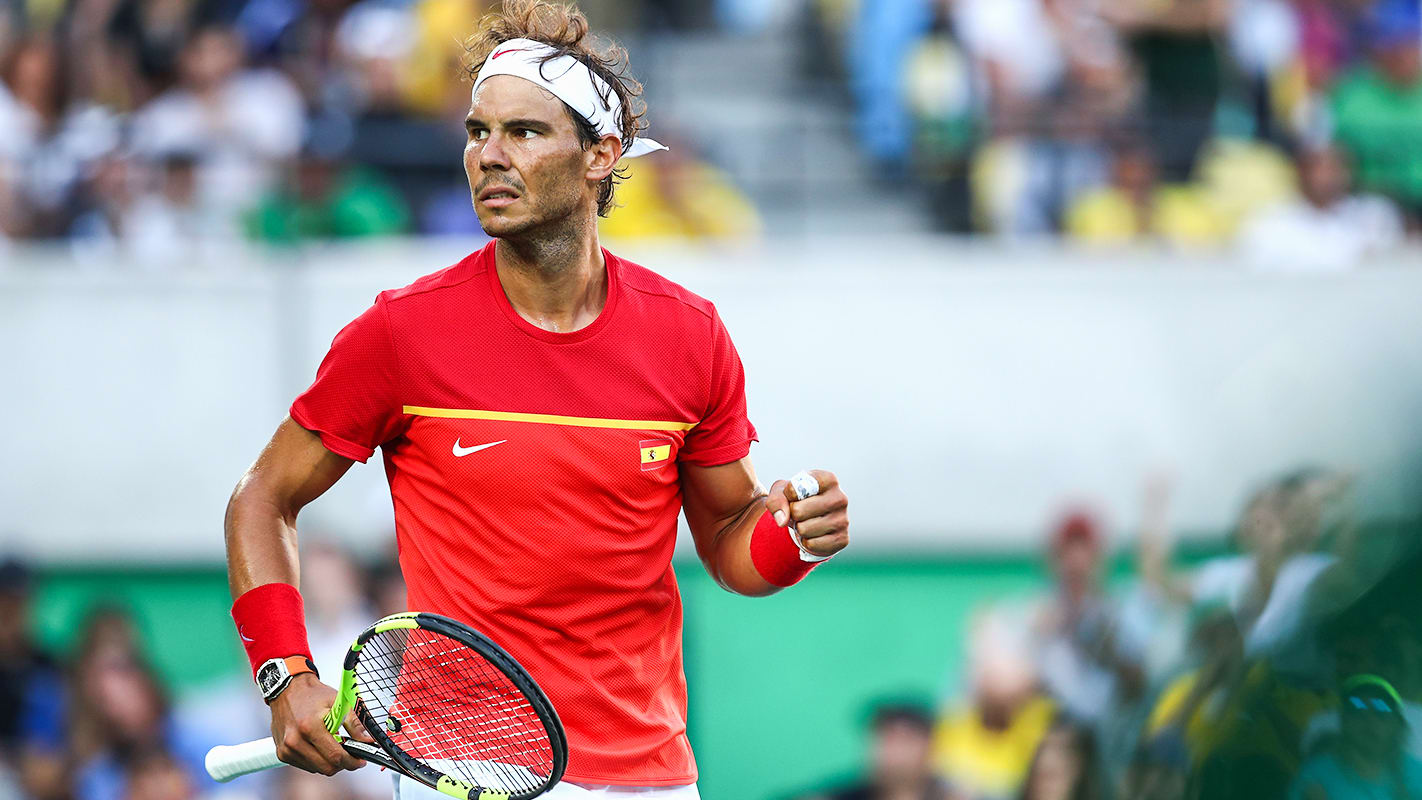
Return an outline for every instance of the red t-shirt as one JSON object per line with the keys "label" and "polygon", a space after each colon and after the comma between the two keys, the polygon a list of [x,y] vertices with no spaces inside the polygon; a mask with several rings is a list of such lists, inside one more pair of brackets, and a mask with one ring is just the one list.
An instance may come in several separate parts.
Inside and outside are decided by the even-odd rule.
{"label": "red t-shirt", "polygon": [[400,557],[412,610],[440,613],[467,622],[510,651],[548,694],[566,729],[570,751],[566,777],[580,782],[637,785],[678,785],[695,782],[697,772],[686,734],[686,692],[681,653],[682,607],[671,563],[680,505],[679,465],[722,465],[746,456],[756,433],[746,414],[742,363],[712,303],[643,268],[603,251],[608,273],[607,304],[593,324],[572,333],[548,332],[522,319],[508,301],[496,274],[493,243],[454,266],[377,296],[375,304],[338,333],[313,385],[292,404],[291,417],[339,455],[363,462],[381,446],[393,500]]}

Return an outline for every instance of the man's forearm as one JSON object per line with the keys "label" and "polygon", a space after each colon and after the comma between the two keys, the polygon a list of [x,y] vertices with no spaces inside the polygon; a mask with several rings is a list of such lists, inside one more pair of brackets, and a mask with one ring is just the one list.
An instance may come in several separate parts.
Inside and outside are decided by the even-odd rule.
{"label": "man's forearm", "polygon": [[723,588],[735,593],[752,597],[767,596],[785,588],[766,581],[755,567],[751,552],[751,540],[756,527],[765,513],[765,495],[753,499],[739,514],[724,525],[714,536],[712,552],[703,554],[702,558],[712,576]]}
{"label": "man's forearm", "polygon": [[299,578],[295,516],[286,514],[254,485],[249,474],[238,486],[228,504],[224,524],[228,570],[229,586],[234,599],[260,585],[278,582],[298,586]]}

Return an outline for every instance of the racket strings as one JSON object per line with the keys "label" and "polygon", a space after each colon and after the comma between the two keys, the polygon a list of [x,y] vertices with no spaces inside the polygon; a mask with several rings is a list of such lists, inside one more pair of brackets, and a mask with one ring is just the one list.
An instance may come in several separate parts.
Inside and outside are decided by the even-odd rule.
{"label": "racket strings", "polygon": [[[439,638],[447,646],[436,652],[425,647],[416,660],[407,652],[397,653],[405,658],[396,681],[398,701],[381,717],[388,722],[392,717],[397,721],[386,732],[398,746],[441,771],[486,787],[512,791],[537,788],[546,780],[548,770],[529,763],[529,744],[536,752],[542,732],[541,722],[532,714],[535,731],[531,736],[527,724],[491,724],[492,714],[518,714],[520,705],[490,690],[518,691],[477,654],[460,644]],[[380,695],[389,698],[391,656],[382,654],[383,680],[370,682],[381,687]],[[471,661],[478,676],[473,682],[468,674],[456,675],[456,680],[448,680],[451,666],[468,672]],[[479,709],[477,700],[483,698],[488,711]],[[497,677],[492,687],[489,678]],[[511,735],[507,731],[522,728]]]}
{"label": "racket strings", "polygon": [[486,788],[513,793],[540,789],[554,768],[553,751],[545,726],[527,698],[505,674],[481,654],[461,642],[424,629],[402,629],[378,633],[365,644],[355,670],[358,693],[368,713],[397,747],[440,771]]}

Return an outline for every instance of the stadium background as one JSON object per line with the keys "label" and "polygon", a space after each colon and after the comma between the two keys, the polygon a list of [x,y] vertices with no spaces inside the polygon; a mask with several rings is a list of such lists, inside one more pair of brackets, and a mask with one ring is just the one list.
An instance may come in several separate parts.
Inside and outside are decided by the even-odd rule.
{"label": "stadium background", "polygon": [[[685,601],[692,732],[706,798],[781,798],[855,773],[863,761],[869,707],[888,697],[954,709],[970,695],[971,628],[982,609],[1027,602],[1047,592],[1046,544],[1065,510],[1088,507],[1108,540],[1112,591],[1137,592],[1136,543],[1153,477],[1168,475],[1177,567],[1220,557],[1249,493],[1300,466],[1352,475],[1344,512],[1364,540],[1404,540],[1417,513],[1422,397],[1422,252],[1407,232],[1416,229],[1422,89],[1368,93],[1369,65],[1403,41],[1422,48],[1415,2],[1201,1],[1214,10],[1166,37],[1101,21],[1109,3],[986,0],[723,3],[584,3],[595,24],[627,44],[670,158],[640,160],[603,232],[607,246],[716,300],[746,362],[751,413],[765,441],[752,452],[765,478],[816,464],[839,472],[853,500],[855,547],[798,588],[766,601],[731,597],[713,586],[684,547],[677,564]],[[35,568],[33,620],[39,642],[66,657],[95,605],[118,601],[136,620],[143,649],[178,699],[209,720],[262,711],[242,681],[221,560],[221,510],[233,483],[310,377],[332,334],[382,290],[450,263],[482,242],[458,168],[460,92],[449,46],[479,11],[466,2],[0,4],[0,131],[16,132],[0,149],[1,414],[12,422],[0,462],[0,551]],[[389,506],[378,465],[359,467],[302,516],[303,534],[376,566],[388,562]],[[170,102],[211,92],[270,119],[263,131],[217,125]],[[1352,178],[1330,191],[1310,157],[1339,152]],[[1408,569],[1403,555],[1389,551],[1368,582]],[[175,8],[184,21],[166,46],[156,19]],[[1385,98],[1351,117],[1346,92]],[[100,66],[72,55],[102,41]],[[1158,670],[1168,677],[1189,661],[1178,652]],[[237,42],[238,63],[212,54]],[[1057,56],[1013,59],[1047,45]]]}

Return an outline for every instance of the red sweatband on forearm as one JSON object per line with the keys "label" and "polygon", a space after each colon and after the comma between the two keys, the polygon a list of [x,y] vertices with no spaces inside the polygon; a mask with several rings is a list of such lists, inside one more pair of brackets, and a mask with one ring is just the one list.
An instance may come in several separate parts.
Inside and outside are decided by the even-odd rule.
{"label": "red sweatband on forearm", "polygon": [[311,659],[304,618],[304,604],[298,589],[286,583],[272,583],[259,586],[244,593],[233,604],[231,613],[250,662],[254,678],[259,667],[268,660],[300,655]]}
{"label": "red sweatband on forearm", "polygon": [[800,581],[822,561],[806,561],[801,558],[801,552],[788,528],[777,525],[768,509],[757,522],[750,539],[750,551],[753,564],[756,570],[767,582],[780,587],[788,587]]}

